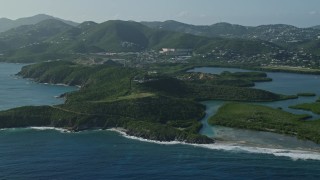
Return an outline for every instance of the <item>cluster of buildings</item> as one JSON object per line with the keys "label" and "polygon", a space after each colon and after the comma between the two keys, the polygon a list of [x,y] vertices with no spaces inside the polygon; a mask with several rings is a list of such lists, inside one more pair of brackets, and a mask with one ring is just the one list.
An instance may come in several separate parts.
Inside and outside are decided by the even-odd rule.
{"label": "cluster of buildings", "polygon": [[[96,61],[96,64],[102,64],[106,62],[111,60],[120,64],[127,67],[142,67],[149,64],[158,63],[188,63],[191,58],[195,60],[219,64],[232,65],[262,66],[272,65],[273,66],[294,66],[305,67],[310,68],[315,67],[320,65],[319,57],[306,52],[302,50],[300,51],[291,51],[280,49],[272,49],[272,52],[253,54],[241,54],[241,53],[231,49],[219,48],[214,48],[211,52],[203,54],[195,54],[192,49],[184,49],[166,48],[162,48],[160,51],[152,50],[140,52],[131,52],[109,53],[97,53],[91,54],[101,59],[100,61]],[[267,47],[269,44],[263,44]]]}
{"label": "cluster of buildings", "polygon": [[306,52],[304,50],[296,51],[288,51],[280,49],[276,50],[272,52],[256,54],[248,55],[243,55],[229,49],[216,49],[209,53],[198,55],[198,59],[202,59],[202,61],[214,62],[218,64],[233,65],[259,66],[266,66],[270,65],[275,66],[292,66],[297,67],[312,68],[320,66],[320,57]]}

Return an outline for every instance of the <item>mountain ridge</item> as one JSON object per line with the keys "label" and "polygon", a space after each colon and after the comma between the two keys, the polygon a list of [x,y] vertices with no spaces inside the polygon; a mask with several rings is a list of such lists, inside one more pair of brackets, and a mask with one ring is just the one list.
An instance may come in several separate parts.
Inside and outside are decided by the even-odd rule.
{"label": "mountain ridge", "polygon": [[[200,54],[204,58],[215,58],[223,56],[224,61],[247,61],[253,64],[261,63],[261,59],[268,59],[268,63],[274,58],[281,64],[289,59],[293,59],[296,55],[292,53],[294,50],[289,53],[288,48],[280,44],[255,38],[249,39],[241,38],[237,37],[233,38],[227,37],[209,37],[187,33],[171,31],[163,29],[151,28],[138,22],[130,21],[112,20],[101,23],[97,23],[90,21],[83,22],[77,26],[72,26],[60,21],[56,19],[48,19],[34,25],[27,25],[18,27],[2,33],[0,33],[0,61],[15,62],[29,62],[62,59],[68,58],[80,54],[103,53],[108,52],[112,53],[127,52],[144,52],[152,50],[156,52],[164,48],[192,50],[192,54],[196,55]],[[219,22],[220,30],[226,27],[231,28],[231,32],[241,28],[244,32],[251,27],[244,27]],[[317,44],[310,43],[306,46],[311,52],[320,53],[312,46],[317,46]],[[302,48],[304,45],[297,44],[294,48]],[[314,57],[308,56],[309,59],[315,59]],[[175,24],[175,21],[168,22]],[[281,28],[284,25],[277,25]],[[265,36],[269,35],[267,31]]]}
{"label": "mountain ridge", "polygon": [[140,22],[143,24],[151,28],[155,29],[159,29],[192,34],[201,36],[212,37],[240,38],[245,39],[260,39],[266,41],[272,42],[281,45],[287,45],[293,42],[299,41],[312,40],[317,39],[320,34],[320,29],[315,28],[318,26],[307,28],[299,28],[291,25],[281,24],[274,24],[254,26],[245,26],[234,24],[227,23],[223,22],[210,25],[194,25],[182,23],[175,21],[170,20],[162,22],[158,21],[152,22]]}
{"label": "mountain ridge", "polygon": [[[148,49],[160,49],[166,47],[170,48],[193,49],[201,51],[205,49],[215,49],[213,47],[230,48],[230,41],[238,42],[241,44],[250,44],[254,43],[246,40],[234,40],[219,38],[211,38],[189,34],[162,30],[152,29],[138,22],[114,20],[104,22],[99,24],[92,22],[85,22],[75,27],[55,19],[48,19],[34,25],[27,25],[12,29],[6,32],[0,33],[0,44],[10,44],[10,48],[19,48],[36,43],[45,43],[57,47],[56,51],[60,50],[65,51],[70,50],[76,53],[85,53],[92,52],[91,50],[118,52],[141,51]],[[262,42],[255,41],[257,42],[257,47],[259,47]],[[9,49],[0,49],[2,51]],[[234,50],[238,49],[234,46]]]}
{"label": "mountain ridge", "polygon": [[0,32],[4,32],[13,28],[16,28],[20,26],[27,25],[33,25],[38,23],[44,20],[51,19],[56,19],[62,21],[67,24],[74,26],[78,26],[76,25],[80,24],[69,20],[66,20],[52,16],[44,14],[39,14],[29,17],[25,17],[14,20],[13,20],[6,18],[0,18]]}

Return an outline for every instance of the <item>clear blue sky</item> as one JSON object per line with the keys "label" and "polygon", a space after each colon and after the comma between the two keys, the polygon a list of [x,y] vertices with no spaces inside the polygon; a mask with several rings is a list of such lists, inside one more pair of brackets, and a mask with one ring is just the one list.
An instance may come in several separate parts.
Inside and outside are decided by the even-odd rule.
{"label": "clear blue sky", "polygon": [[175,20],[191,24],[213,24],[219,22],[227,22],[237,24],[248,25],[274,24],[279,23],[290,24],[301,27],[320,25],[320,0],[0,0],[0,17],[6,17],[12,19],[16,19],[22,17],[30,16],[42,13],[79,22],[90,20],[101,22],[114,19],[141,21],[154,21]]}

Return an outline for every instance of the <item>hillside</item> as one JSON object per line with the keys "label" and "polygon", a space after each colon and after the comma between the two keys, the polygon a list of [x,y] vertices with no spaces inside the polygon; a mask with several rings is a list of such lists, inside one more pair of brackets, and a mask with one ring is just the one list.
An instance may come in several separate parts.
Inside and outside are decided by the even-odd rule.
{"label": "hillside", "polygon": [[156,29],[166,30],[185,33],[202,36],[213,37],[222,37],[239,38],[248,33],[249,32],[251,27],[248,27],[226,23],[218,23],[210,26],[200,25],[197,26],[183,23],[171,20],[167,21],[161,22],[140,22],[143,24],[151,28]]}
{"label": "hillside", "polygon": [[39,14],[31,17],[20,18],[16,20],[12,20],[7,18],[0,18],[0,32],[4,32],[9,30],[15,28],[26,25],[33,25],[45,20],[51,19],[55,19],[63,22],[72,26],[76,26],[79,24],[71,21],[65,20],[51,16],[43,14]]}
{"label": "hillside", "polygon": [[[0,41],[10,45],[10,48],[15,49],[22,48],[32,44],[41,43],[49,38],[54,36],[71,28],[72,28],[72,26],[64,23],[61,21],[53,19],[48,19],[43,21],[42,21],[34,25],[26,25],[11,29],[11,30],[1,33],[0,34]],[[0,51],[6,50],[8,49],[0,49]]]}
{"label": "hillside", "polygon": [[57,51],[58,48],[62,48],[58,44],[54,44],[48,41],[48,39],[72,28],[73,26],[67,24],[59,20],[53,19],[48,19],[34,25],[26,25],[18,27],[2,33],[0,33],[0,53],[4,54],[6,58],[6,61],[17,62],[32,62],[40,60],[58,59],[63,57],[67,55],[62,55],[62,52]]}
{"label": "hillside", "polygon": [[320,34],[320,30],[317,28],[299,28],[289,25],[278,24],[272,25],[263,25],[255,27],[251,27],[232,24],[226,23],[219,23],[207,26],[198,26],[186,24],[174,21],[165,21],[163,22],[142,22],[142,24],[154,29],[168,30],[171,31],[187,33],[197,35],[209,37],[222,37],[231,38],[254,39],[258,39],[275,43],[279,45],[287,45],[293,42],[296,42],[308,40],[317,39]]}
{"label": "hillside", "polygon": [[26,62],[51,60],[60,58],[64,55],[68,55],[78,53],[117,52],[139,52],[153,49],[158,50],[165,47],[167,48],[190,49],[197,53],[206,53],[215,50],[223,50],[232,52],[240,55],[249,56],[257,54],[278,52],[280,48],[274,44],[258,40],[231,39],[219,38],[211,38],[183,33],[152,29],[139,23],[130,21],[109,21],[99,24],[92,22],[85,22],[76,27],[67,24],[55,19],[46,20],[34,25],[28,25],[19,27],[0,34],[0,53],[3,53],[2,61]]}
{"label": "hillside", "polygon": [[[266,49],[269,51],[273,51],[269,48],[260,46],[262,42],[256,41],[249,41],[236,39],[208,38],[182,33],[177,33],[168,31],[156,30],[151,29],[139,23],[128,21],[109,21],[99,24],[90,24],[89,28],[82,23],[79,27],[71,30],[73,32],[66,32],[50,40],[60,43],[62,38],[65,43],[70,45],[73,50],[79,52],[92,52],[92,50],[97,49],[102,51],[121,52],[141,51],[151,49],[160,49],[164,47],[171,48],[193,49],[196,51],[210,51],[215,48],[230,49],[241,52],[242,54],[251,53],[262,53]],[[251,52],[238,50],[242,48],[246,46],[251,49]],[[250,48],[251,44],[257,49]],[[77,42],[73,43],[75,39]]]}
{"label": "hillside", "polygon": [[320,39],[316,39],[318,40],[311,40],[298,43],[296,45],[299,49],[303,49],[307,51],[309,53],[315,54],[319,56],[320,56]]}

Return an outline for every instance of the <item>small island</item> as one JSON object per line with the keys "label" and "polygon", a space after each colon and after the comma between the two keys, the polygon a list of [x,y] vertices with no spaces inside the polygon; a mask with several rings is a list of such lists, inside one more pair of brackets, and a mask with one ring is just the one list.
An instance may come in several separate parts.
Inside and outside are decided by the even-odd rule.
{"label": "small island", "polygon": [[314,93],[298,93],[297,96],[310,97],[316,96],[316,94]]}
{"label": "small island", "polygon": [[248,129],[263,131],[272,132],[296,136],[299,138],[313,141],[320,144],[320,134],[319,130],[320,126],[320,121],[304,121],[311,116],[305,115],[297,115],[282,111],[283,110],[275,109],[269,107],[251,104],[239,103],[229,103],[221,107],[215,115],[209,119],[209,123],[213,125],[218,125],[237,128]]}
{"label": "small island", "polygon": [[295,109],[299,109],[303,110],[310,111],[316,114],[320,114],[320,103],[318,99],[317,102],[309,103],[305,103],[292,106],[290,106],[290,108]]}

